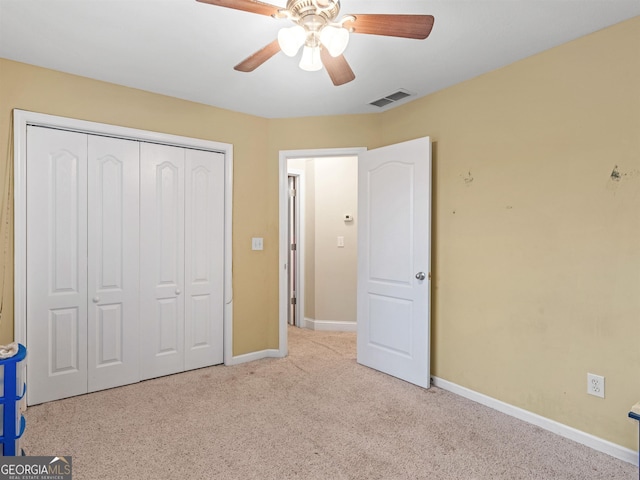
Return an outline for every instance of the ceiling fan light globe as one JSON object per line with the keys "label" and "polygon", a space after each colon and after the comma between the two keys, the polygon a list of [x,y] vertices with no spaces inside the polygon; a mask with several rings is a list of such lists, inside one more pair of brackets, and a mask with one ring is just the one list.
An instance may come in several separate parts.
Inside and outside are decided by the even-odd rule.
{"label": "ceiling fan light globe", "polygon": [[327,49],[327,50],[332,57],[336,57],[343,54],[349,42],[349,34],[348,29],[330,26],[325,26],[320,33],[320,41]]}
{"label": "ceiling fan light globe", "polygon": [[322,62],[320,56],[320,47],[314,47],[304,46],[301,60],[299,64],[300,68],[306,71],[316,71],[322,69]]}
{"label": "ceiling fan light globe", "polygon": [[286,56],[292,57],[296,55],[300,48],[304,44],[306,37],[306,33],[303,27],[298,25],[294,25],[296,26],[280,29],[278,33],[278,41],[280,48]]}

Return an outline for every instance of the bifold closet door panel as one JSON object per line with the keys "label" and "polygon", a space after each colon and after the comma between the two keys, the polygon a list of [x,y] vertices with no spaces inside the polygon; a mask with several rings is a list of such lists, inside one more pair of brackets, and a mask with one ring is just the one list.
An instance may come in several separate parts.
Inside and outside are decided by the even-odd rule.
{"label": "bifold closet door panel", "polygon": [[184,188],[185,150],[177,147],[145,143],[140,143],[140,333],[140,378],[146,379],[184,371],[184,222]]}
{"label": "bifold closet door panel", "polygon": [[185,245],[185,370],[223,363],[224,234],[224,155],[220,153],[196,150],[186,150]]}
{"label": "bifold closet door panel", "polygon": [[27,268],[27,331],[29,388],[28,399],[31,405],[87,392],[87,139],[87,135],[78,133],[29,126],[27,132]]}
{"label": "bifold closet door panel", "polygon": [[88,260],[88,388],[89,392],[137,382],[139,378],[139,303],[138,298],[139,276],[139,142],[99,136],[88,136]]}
{"label": "bifold closet door panel", "polygon": [[29,386],[28,401],[31,405],[201,367],[223,363],[224,265],[224,207],[225,167],[224,154],[35,126],[27,127],[26,195],[27,253],[27,334]]}

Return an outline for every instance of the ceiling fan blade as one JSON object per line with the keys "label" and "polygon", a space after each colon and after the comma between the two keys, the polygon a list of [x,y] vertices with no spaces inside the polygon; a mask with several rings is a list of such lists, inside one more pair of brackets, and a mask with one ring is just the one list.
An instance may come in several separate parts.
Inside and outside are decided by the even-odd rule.
{"label": "ceiling fan blade", "polygon": [[235,66],[234,70],[245,72],[250,72],[254,70],[280,51],[278,40],[275,40],[256,52]]}
{"label": "ceiling fan blade", "polygon": [[354,21],[346,20],[343,26],[355,33],[380,35],[418,39],[424,39],[428,37],[432,29],[434,22],[434,17],[430,15],[378,14],[353,14]]}
{"label": "ceiling fan blade", "polygon": [[276,13],[282,8],[256,0],[196,0],[200,2],[223,7],[245,11],[247,12],[270,16]]}
{"label": "ceiling fan blade", "polygon": [[335,86],[339,86],[347,83],[355,79],[355,75],[348,63],[343,55],[336,57],[332,57],[326,49],[322,47],[321,52],[321,60]]}

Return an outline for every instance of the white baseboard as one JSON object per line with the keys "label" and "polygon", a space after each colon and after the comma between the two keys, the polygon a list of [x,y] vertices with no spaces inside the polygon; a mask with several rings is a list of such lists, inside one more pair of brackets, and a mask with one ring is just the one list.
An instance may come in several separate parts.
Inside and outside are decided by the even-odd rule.
{"label": "white baseboard", "polygon": [[437,387],[451,392],[486,406],[554,433],[634,465],[638,465],[638,452],[560,423],[542,416],[514,406],[440,378],[432,376],[433,385]]}
{"label": "white baseboard", "polygon": [[226,364],[228,365],[236,365],[266,358],[280,358],[284,356],[279,349],[267,349],[265,350],[258,351],[232,357],[231,361]]}
{"label": "white baseboard", "polygon": [[325,320],[319,320],[315,319],[305,318],[304,321],[304,327],[309,329],[321,331],[333,331],[356,332],[356,322],[345,321]]}

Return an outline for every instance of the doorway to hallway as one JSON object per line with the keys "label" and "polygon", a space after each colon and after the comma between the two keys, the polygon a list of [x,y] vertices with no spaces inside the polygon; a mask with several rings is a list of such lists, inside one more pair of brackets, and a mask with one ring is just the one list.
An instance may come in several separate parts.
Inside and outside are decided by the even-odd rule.
{"label": "doorway to hallway", "polygon": [[[287,355],[287,325],[323,330],[355,330],[355,299],[357,256],[356,212],[357,206],[357,157],[365,148],[284,151],[280,152],[280,236],[279,243],[281,264],[280,275],[280,317],[279,334],[281,355]],[[347,264],[353,264],[349,268],[349,281],[343,273]],[[346,214],[351,220],[345,223]],[[344,181],[345,175],[352,180]],[[295,196],[291,190],[295,185]]]}
{"label": "doorway to hallway", "polygon": [[[367,151],[358,148],[350,153],[356,157],[357,187],[352,189],[356,195],[355,207],[330,216],[345,222],[353,221],[353,209],[358,223],[355,245],[356,259],[355,323],[358,341],[357,362],[424,387],[429,388],[430,366],[430,329],[431,187],[431,141],[425,137]],[[340,150],[280,152],[280,276],[279,355],[287,356],[288,296],[289,270],[288,217],[289,183],[287,170],[290,161],[321,157],[326,163],[329,158],[344,155]],[[326,228],[314,217],[314,228],[333,242],[332,249],[344,248],[347,242],[344,236],[333,237],[335,225]],[[340,276],[340,269],[334,269],[329,277],[335,282]],[[325,268],[330,262],[323,261],[314,263],[314,268]],[[318,291],[317,280],[319,276],[315,271],[314,293]],[[305,295],[298,287],[295,292],[298,299]],[[315,240],[321,238],[314,233]]]}

